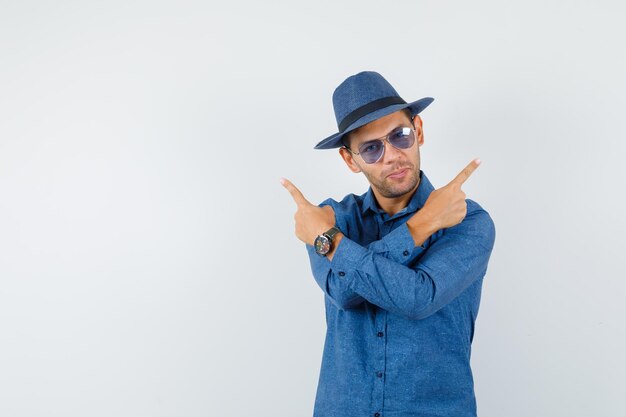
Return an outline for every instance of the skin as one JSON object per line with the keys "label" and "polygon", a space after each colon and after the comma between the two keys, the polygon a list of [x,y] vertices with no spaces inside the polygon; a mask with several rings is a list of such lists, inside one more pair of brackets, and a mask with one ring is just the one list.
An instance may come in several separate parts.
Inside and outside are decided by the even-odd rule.
{"label": "skin", "polygon": [[[378,205],[388,214],[393,215],[405,207],[419,186],[420,159],[419,148],[424,142],[421,117],[415,116],[413,123],[416,133],[416,141],[410,149],[397,149],[385,142],[385,151],[383,157],[375,164],[366,164],[360,157],[343,148],[338,151],[350,170],[355,173],[363,173],[370,184]],[[463,220],[467,212],[466,195],[460,188],[481,163],[480,159],[474,159],[447,185],[431,192],[424,206],[406,222],[416,246],[422,245],[431,235],[441,229],[454,226]],[[335,214],[330,206],[319,207],[310,203],[296,186],[284,177],[280,182],[290,193],[297,207],[294,217],[296,236],[305,243],[313,245],[315,238],[335,225]],[[347,145],[352,149],[357,149],[360,144],[366,141],[384,136],[398,126],[410,126],[410,120],[402,110],[383,117],[365,125],[350,134]],[[335,237],[332,250],[326,256],[332,261],[333,256],[343,237],[343,233],[338,233]],[[389,177],[398,173],[402,175]]]}

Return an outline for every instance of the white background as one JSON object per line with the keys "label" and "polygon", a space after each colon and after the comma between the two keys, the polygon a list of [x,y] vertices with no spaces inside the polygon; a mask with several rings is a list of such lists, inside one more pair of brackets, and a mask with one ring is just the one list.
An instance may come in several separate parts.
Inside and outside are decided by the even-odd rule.
{"label": "white background", "polygon": [[337,131],[330,98],[335,87],[348,76],[365,69],[381,72],[407,101],[433,95],[435,101],[423,114],[425,134],[421,166],[437,189],[447,183],[475,156],[484,161],[463,189],[490,213],[496,224],[496,242],[484,286],[472,357],[480,417],[623,416],[626,364],[623,353],[626,338],[624,174],[617,164],[626,158],[624,112],[626,108],[625,7],[620,1],[316,1],[250,1],[219,4],[208,1],[5,1],[0,1],[0,416],[311,416],[325,332],[323,295],[311,276],[305,249],[293,234],[294,203],[278,182],[281,175],[292,179],[313,202],[367,190],[365,178],[350,173],[335,151],[313,151],[316,142]]}

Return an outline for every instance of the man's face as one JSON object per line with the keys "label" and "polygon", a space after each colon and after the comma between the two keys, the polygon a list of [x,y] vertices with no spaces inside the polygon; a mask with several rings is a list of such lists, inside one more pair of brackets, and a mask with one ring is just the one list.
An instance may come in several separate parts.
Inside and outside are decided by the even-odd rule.
{"label": "man's face", "polygon": [[419,148],[423,143],[422,121],[417,115],[412,123],[404,111],[398,111],[369,123],[350,133],[348,145],[352,151],[357,152],[361,144],[367,141],[383,137],[398,127],[414,127],[416,132],[416,141],[409,149],[398,149],[384,141],[384,153],[380,160],[371,164],[366,164],[360,155],[354,155],[346,149],[340,149],[341,156],[353,172],[363,172],[373,189],[377,197],[394,198],[400,197],[415,190],[419,182],[420,162]]}

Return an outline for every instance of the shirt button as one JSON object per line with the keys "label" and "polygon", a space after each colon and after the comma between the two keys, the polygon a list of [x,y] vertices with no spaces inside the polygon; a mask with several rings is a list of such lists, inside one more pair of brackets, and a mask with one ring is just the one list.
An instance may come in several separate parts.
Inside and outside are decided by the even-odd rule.
{"label": "shirt button", "polygon": [[379,337],[383,337],[384,335],[384,333],[382,332],[378,332],[377,335]]}
{"label": "shirt button", "polygon": [[404,256],[408,256],[409,255],[409,251],[407,250],[406,249],[403,253]]}
{"label": "shirt button", "polygon": [[380,417],[380,413],[376,412],[374,415],[374,417]]}
{"label": "shirt button", "polygon": [[342,277],[345,276],[345,272],[341,271],[337,274]]}
{"label": "shirt button", "polygon": [[383,376],[383,372],[379,372],[381,371],[377,372],[376,374],[378,378],[382,378]]}

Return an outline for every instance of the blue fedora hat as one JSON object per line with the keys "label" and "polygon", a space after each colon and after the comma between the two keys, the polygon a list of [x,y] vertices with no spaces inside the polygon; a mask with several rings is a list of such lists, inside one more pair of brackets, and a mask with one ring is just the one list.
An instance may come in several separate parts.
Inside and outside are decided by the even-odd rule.
{"label": "blue fedora hat", "polygon": [[333,105],[339,132],[328,137],[317,144],[314,149],[328,149],[342,147],[342,137],[347,133],[382,117],[408,107],[413,117],[433,102],[434,98],[428,97],[409,103],[402,99],[390,83],[377,72],[365,71],[349,77],[336,88],[333,94]]}

